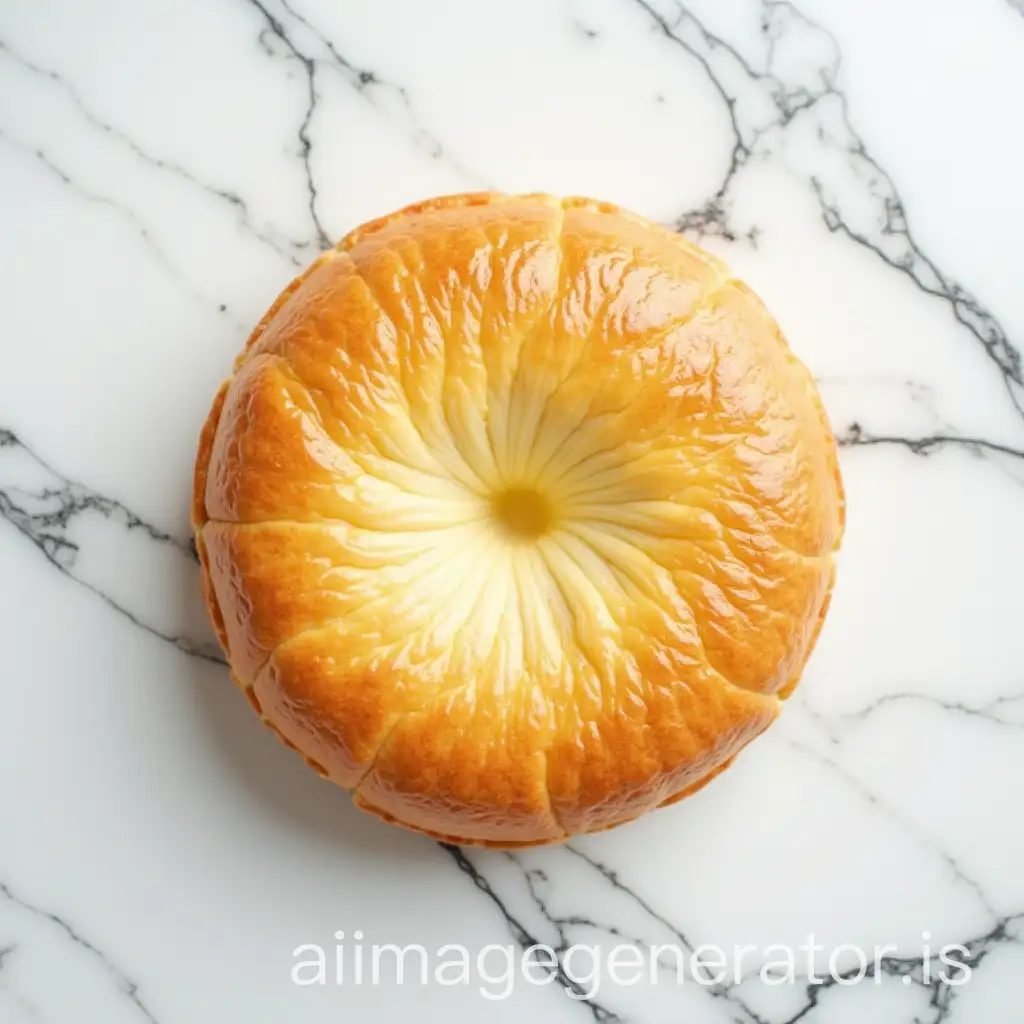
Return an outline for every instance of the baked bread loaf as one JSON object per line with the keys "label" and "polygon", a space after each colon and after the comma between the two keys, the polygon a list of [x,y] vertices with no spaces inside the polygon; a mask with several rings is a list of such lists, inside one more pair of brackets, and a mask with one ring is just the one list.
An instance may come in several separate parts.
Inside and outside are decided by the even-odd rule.
{"label": "baked bread loaf", "polygon": [[719,260],[668,230],[604,202],[482,193],[440,198],[412,206],[353,231],[289,286],[259,323],[218,394],[201,437],[195,475],[193,522],[209,611],[237,683],[279,738],[376,816],[451,842],[509,847],[542,844],[617,825],[702,787],[772,721],[797,681],[825,617],[845,512],[836,447],[811,376],[792,354],[764,305]]}

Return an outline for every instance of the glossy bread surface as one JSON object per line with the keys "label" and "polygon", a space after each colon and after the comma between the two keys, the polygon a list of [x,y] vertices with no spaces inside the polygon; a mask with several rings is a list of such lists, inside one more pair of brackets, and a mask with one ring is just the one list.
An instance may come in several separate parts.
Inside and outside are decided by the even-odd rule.
{"label": "glossy bread surface", "polygon": [[292,284],[263,318],[214,402],[197,458],[193,517],[209,609],[236,679],[268,725],[366,809],[388,820],[456,842],[509,846],[542,843],[616,825],[703,785],[774,719],[810,653],[826,609],[844,516],[835,445],[812,380],[757,297],[710,254],[644,219],[592,200],[484,193],[425,202],[355,230]]}

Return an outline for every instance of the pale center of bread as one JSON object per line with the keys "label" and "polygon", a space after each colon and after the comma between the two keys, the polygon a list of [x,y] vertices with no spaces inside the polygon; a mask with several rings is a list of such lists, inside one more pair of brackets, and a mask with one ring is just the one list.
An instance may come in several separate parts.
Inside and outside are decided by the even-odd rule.
{"label": "pale center of bread", "polygon": [[495,495],[492,505],[493,513],[497,522],[512,539],[524,541],[534,540],[549,533],[555,521],[555,511],[552,503],[547,496],[534,488],[525,486],[507,488]]}
{"label": "pale center of bread", "polygon": [[[674,452],[666,461],[661,434],[648,444],[636,444],[634,427],[619,424],[615,410],[591,414],[588,397],[547,396],[540,401],[522,375],[518,387],[467,408],[407,396],[413,431],[402,432],[401,412],[390,422],[403,443],[390,464],[374,461],[382,494],[378,510],[348,542],[358,550],[342,579],[354,607],[346,616],[346,633],[367,639],[367,656],[398,659],[439,658],[438,671],[466,671],[478,686],[519,687],[526,679],[543,677],[570,693],[581,679],[610,681],[631,657],[624,649],[624,630],[663,630],[665,622],[691,618],[672,578],[666,547],[688,532],[696,513],[688,501],[674,501],[672,472],[686,462]],[[376,486],[369,474],[360,478],[364,487]]]}

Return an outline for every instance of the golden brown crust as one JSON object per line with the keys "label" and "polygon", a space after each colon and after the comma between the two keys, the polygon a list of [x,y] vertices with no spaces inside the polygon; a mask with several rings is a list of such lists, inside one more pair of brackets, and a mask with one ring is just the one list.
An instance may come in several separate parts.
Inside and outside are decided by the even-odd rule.
{"label": "golden brown crust", "polygon": [[[358,805],[382,818],[448,841],[517,848],[614,826],[700,789],[773,720],[797,681],[824,620],[845,514],[836,448],[812,380],[757,297],[718,260],[673,233],[604,202],[476,193],[426,200],[361,226],[289,284],[257,326],[213,405],[199,444],[192,515],[208,608],[235,677],[266,724],[321,774],[353,792]],[[525,500],[533,511],[506,520],[504,511]]]}

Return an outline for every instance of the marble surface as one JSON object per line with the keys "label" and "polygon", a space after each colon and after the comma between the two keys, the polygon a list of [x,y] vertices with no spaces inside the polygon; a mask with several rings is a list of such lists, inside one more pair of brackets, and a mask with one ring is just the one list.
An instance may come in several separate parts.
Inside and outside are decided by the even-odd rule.
{"label": "marble surface", "polygon": [[[1024,615],[1024,297],[1020,240],[1024,225],[1024,10],[1018,0],[692,0],[97,0],[0,3],[0,280],[0,637],[0,1021],[104,1024],[432,1019],[789,1024],[1005,1024],[1024,1014]],[[702,239],[762,294],[819,380],[842,447],[850,517],[832,613],[802,686],[777,724],[701,795],[614,832],[524,854],[461,851],[376,823],[274,742],[230,685],[201,608],[186,513],[195,440],[211,396],[253,323],[296,269],[358,222],[423,196],[480,187],[590,194],[620,202]],[[550,945],[561,958],[546,984],[453,983],[295,983],[296,948],[351,943],[360,931],[366,943],[464,945],[474,958],[491,946]],[[742,968],[715,984],[681,983],[658,964],[644,984],[587,983],[585,964],[565,965],[570,947],[754,946]],[[792,984],[769,985],[758,975],[772,943],[798,947],[810,934],[844,971],[857,965],[839,946],[892,946],[859,984],[815,983],[802,963]],[[971,979],[956,986],[936,975],[938,947],[962,944]]]}

